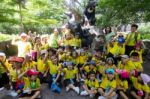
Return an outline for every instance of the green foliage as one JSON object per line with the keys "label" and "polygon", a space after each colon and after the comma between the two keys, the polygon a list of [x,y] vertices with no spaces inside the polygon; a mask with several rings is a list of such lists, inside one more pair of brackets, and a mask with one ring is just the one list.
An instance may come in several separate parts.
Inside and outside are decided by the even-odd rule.
{"label": "green foliage", "polygon": [[[43,28],[43,27],[48,29],[46,29],[47,31],[50,27],[57,26],[63,23],[64,19],[65,18],[63,14],[65,10],[64,6],[63,5],[63,0],[26,0],[0,0],[0,27],[1,25],[0,30],[2,32],[7,32],[9,34],[23,31],[27,31],[29,28],[33,30],[39,30]],[[42,33],[41,30],[40,32]],[[15,30],[17,31],[14,31]],[[9,32],[10,31],[12,32]]]}
{"label": "green foliage", "polygon": [[150,9],[149,4],[150,6],[150,1],[148,0],[98,0],[100,1],[97,8],[98,19],[97,24],[103,26],[117,25],[131,23],[135,23],[146,22],[150,21],[149,17],[150,15]]}

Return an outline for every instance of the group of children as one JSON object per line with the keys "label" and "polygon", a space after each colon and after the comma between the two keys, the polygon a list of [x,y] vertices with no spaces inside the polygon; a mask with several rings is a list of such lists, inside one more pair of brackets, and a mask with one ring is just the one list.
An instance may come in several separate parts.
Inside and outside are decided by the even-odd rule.
{"label": "group of children", "polygon": [[[3,87],[8,89],[12,89],[20,99],[28,98],[33,99],[41,97],[41,84],[48,83],[49,88],[54,92],[61,93],[62,86],[66,88],[66,92],[73,90],[79,95],[84,96],[88,96],[92,98],[97,97],[100,99],[117,99],[117,97],[122,97],[119,99],[129,99],[129,96],[133,98],[130,99],[150,99],[149,92],[150,94],[150,87],[147,85],[150,81],[150,77],[146,74],[144,72],[142,65],[143,62],[142,55],[141,43],[139,42],[135,44],[134,48],[129,55],[125,55],[125,47],[126,41],[125,37],[121,34],[118,35],[116,39],[113,39],[116,37],[112,37],[109,42],[102,46],[97,44],[97,49],[93,50],[86,47],[82,47],[81,40],[78,35],[74,36],[67,33],[64,38],[60,41],[56,40],[55,43],[59,45],[58,47],[53,47],[49,45],[47,38],[35,37],[30,44],[25,40],[20,44],[24,44],[24,49],[19,50],[19,55],[24,54],[24,56],[20,57],[14,56],[7,58],[4,52],[0,52],[0,83],[1,91]],[[105,41],[103,36],[99,36],[100,44]],[[20,36],[24,39],[28,36],[25,33]],[[28,53],[20,53],[24,51]],[[13,44],[16,43],[14,39]],[[43,38],[45,42],[43,44]],[[31,49],[31,44],[32,46],[32,52]],[[74,44],[72,43],[74,40]]]}

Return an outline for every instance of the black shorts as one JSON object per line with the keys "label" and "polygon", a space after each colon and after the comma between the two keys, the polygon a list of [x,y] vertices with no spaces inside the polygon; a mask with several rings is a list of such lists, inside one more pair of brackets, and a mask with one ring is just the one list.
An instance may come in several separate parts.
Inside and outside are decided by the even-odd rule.
{"label": "black shorts", "polygon": [[119,90],[121,89],[115,91],[117,92],[115,93],[120,94],[121,91],[125,93],[125,94],[127,93],[123,90]]}
{"label": "black shorts", "polygon": [[65,87],[69,85],[69,84],[73,84],[73,85],[77,86],[77,82],[76,79],[71,79],[73,80],[69,79],[65,79],[64,82]]}
{"label": "black shorts", "polygon": [[9,78],[7,74],[8,73],[4,73],[0,74],[2,75],[0,79],[0,88],[3,87],[5,87],[3,86],[9,84]]}
{"label": "black shorts", "polygon": [[32,91],[30,94],[26,93],[19,94],[21,95],[19,96],[20,98],[23,97],[30,97],[34,95],[37,91]]}

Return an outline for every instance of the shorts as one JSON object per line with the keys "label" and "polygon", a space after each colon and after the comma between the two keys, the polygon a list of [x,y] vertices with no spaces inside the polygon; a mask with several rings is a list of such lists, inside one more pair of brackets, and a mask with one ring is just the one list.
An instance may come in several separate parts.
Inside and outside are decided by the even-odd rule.
{"label": "shorts", "polygon": [[69,85],[70,84],[72,84],[76,86],[78,85],[76,79],[65,79],[64,82],[65,87]]}
{"label": "shorts", "polygon": [[7,74],[8,73],[4,73],[0,74],[2,75],[0,79],[0,88],[3,87],[5,87],[3,86],[9,84],[9,78]]}

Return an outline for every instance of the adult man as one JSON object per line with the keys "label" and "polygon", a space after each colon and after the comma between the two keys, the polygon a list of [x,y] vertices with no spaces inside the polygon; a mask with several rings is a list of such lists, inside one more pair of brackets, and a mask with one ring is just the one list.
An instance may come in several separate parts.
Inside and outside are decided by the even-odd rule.
{"label": "adult man", "polygon": [[132,50],[134,50],[134,48],[136,44],[136,43],[141,41],[141,36],[139,32],[137,32],[138,26],[139,25],[133,24],[131,26],[131,33],[128,34],[126,38],[126,45],[125,52],[126,50],[125,54],[128,55],[129,55]]}

